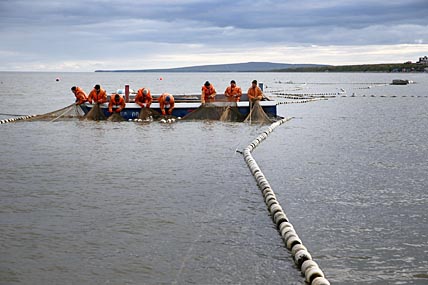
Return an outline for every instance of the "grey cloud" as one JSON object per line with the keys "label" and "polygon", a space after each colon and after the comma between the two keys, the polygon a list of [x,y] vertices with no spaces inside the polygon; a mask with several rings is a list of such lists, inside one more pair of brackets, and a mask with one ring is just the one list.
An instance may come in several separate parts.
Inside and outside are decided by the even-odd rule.
{"label": "grey cloud", "polygon": [[[27,60],[46,59],[55,57],[61,59],[86,59],[120,57],[127,55],[137,57],[143,55],[147,56],[157,53],[160,45],[169,45],[173,53],[175,44],[183,45],[194,44],[206,49],[223,51],[238,46],[244,48],[263,48],[271,45],[280,46],[341,45],[360,45],[428,43],[428,6],[425,0],[362,0],[358,1],[344,0],[321,1],[317,0],[300,0],[278,1],[268,0],[208,1],[186,0],[172,1],[94,0],[88,1],[76,0],[72,1],[50,0],[44,1],[22,0],[0,0],[0,63],[8,59],[1,54],[15,54]],[[162,51],[168,54],[168,46]]]}

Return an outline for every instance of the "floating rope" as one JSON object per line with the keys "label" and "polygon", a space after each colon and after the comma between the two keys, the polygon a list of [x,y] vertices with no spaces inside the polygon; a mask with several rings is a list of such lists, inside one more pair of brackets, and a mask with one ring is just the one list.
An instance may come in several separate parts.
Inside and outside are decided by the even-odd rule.
{"label": "floating rope", "polygon": [[292,118],[285,118],[270,125],[270,127],[256,138],[243,151],[243,156],[263,195],[266,204],[272,217],[273,221],[282,237],[286,246],[291,252],[296,265],[305,276],[305,281],[312,285],[330,285],[329,281],[326,279],[324,274],[316,262],[312,260],[312,257],[300,239],[276,198],[276,196],[269,183],[254,159],[251,154],[252,151],[264,140],[265,140],[274,129],[284,123],[290,120]]}
{"label": "floating rope", "polygon": [[285,101],[277,102],[276,105],[291,104],[307,103],[317,101],[323,100],[327,100],[328,99],[320,98],[314,98],[312,99],[303,100],[295,101]]}
{"label": "floating rope", "polygon": [[34,117],[37,115],[27,115],[25,116],[18,117],[14,118],[11,118],[3,120],[0,121],[0,124],[2,124],[14,122],[16,121],[29,119]]}

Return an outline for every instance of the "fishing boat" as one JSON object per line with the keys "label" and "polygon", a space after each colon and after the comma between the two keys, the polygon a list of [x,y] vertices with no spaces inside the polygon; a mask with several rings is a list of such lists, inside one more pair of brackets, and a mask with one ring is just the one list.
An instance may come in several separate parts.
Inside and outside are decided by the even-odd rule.
{"label": "fishing boat", "polygon": [[[201,94],[187,95],[177,95],[173,94],[175,103],[172,115],[178,117],[183,117],[199,108],[201,105]],[[119,113],[125,120],[133,119],[138,119],[142,108],[137,104],[134,101],[136,94],[133,90],[129,89],[129,92],[123,89],[120,89],[115,93],[108,95],[108,99],[116,94],[125,94],[126,107]],[[259,102],[266,114],[273,117],[277,117],[277,102],[267,97]],[[236,103],[236,105],[240,113],[247,116],[250,112],[250,108],[247,94],[242,94],[241,101]],[[227,97],[222,94],[216,94],[214,105],[220,107],[225,107],[231,105],[231,102],[227,102]],[[153,101],[150,108],[160,113],[161,111],[157,98],[161,95],[153,95]],[[94,105],[87,102],[80,105],[85,115],[91,110]],[[110,116],[108,109],[108,103],[104,103],[100,105],[101,109],[106,117]]]}

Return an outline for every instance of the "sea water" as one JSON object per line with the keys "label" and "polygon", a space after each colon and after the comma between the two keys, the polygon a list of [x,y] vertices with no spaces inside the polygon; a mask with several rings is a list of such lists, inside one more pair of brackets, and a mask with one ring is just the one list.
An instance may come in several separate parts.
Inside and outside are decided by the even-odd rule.
{"label": "sea water", "polygon": [[[95,122],[74,120],[19,122],[0,125],[0,284],[303,284],[304,280],[275,228],[256,183],[238,150],[242,149],[268,127],[238,123],[179,121],[173,124],[122,122]],[[287,94],[339,94],[334,98],[307,103],[279,105],[279,115],[294,118],[278,128],[253,153],[288,217],[313,257],[333,284],[428,284],[427,176],[428,168],[428,74],[319,73],[0,73],[0,97],[3,103],[2,114],[41,114],[67,106],[75,100],[70,88],[76,84],[88,92],[94,84],[100,84],[111,93],[129,83],[132,89],[150,87],[153,93],[196,94],[206,80],[212,82],[220,94],[234,78],[245,92],[254,78],[265,83],[265,91]],[[414,84],[403,86],[388,85],[397,78],[414,80]]]}

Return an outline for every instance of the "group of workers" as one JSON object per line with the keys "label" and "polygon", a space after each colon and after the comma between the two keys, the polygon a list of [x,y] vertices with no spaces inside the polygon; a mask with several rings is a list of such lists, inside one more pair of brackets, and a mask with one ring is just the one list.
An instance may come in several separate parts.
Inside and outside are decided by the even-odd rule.
{"label": "group of workers", "polygon": [[[231,80],[230,84],[224,92],[224,96],[226,97],[229,102],[239,102],[241,98],[242,94],[241,87],[237,86],[235,80]],[[213,85],[207,80],[203,86],[202,85],[201,102],[202,104],[206,103],[215,102],[216,91]],[[248,89],[247,94],[249,101],[252,102],[263,99],[263,93],[261,89],[257,84],[257,80],[252,80],[252,86]]]}
{"label": "group of workers", "polygon": [[[71,89],[76,98],[76,106],[85,103],[85,102],[102,104],[107,102],[107,92],[97,83],[87,96],[81,87],[73,86]],[[171,115],[174,108],[175,101],[173,95],[168,93],[164,93],[157,98],[162,115]],[[150,90],[147,88],[140,88],[134,100],[141,108],[146,108],[150,109],[153,99]],[[110,97],[108,108],[110,113],[120,113],[125,108],[126,104],[125,100],[121,94],[115,94]],[[236,85],[236,81],[232,80],[224,93],[225,96],[229,102],[239,102],[242,95],[242,91],[240,87]],[[201,101],[202,104],[213,102],[215,101],[216,91],[213,85],[208,81],[202,86]],[[248,90],[247,94],[249,101],[253,103],[256,101],[263,99],[263,92],[257,85],[257,81],[253,79],[252,85]]]}
{"label": "group of workers", "polygon": [[[74,94],[76,98],[76,105],[80,105],[86,102],[91,103],[89,104],[96,103],[102,104],[107,102],[107,94],[105,90],[100,87],[97,83],[88,95],[84,92],[82,88],[75,86],[72,87],[71,90]],[[157,99],[162,113],[162,115],[171,115],[174,108],[174,96],[168,93],[164,93]],[[150,90],[146,88],[139,89],[135,98],[134,102],[143,108],[150,108],[151,104],[153,100]],[[108,108],[109,113],[119,113],[125,108],[126,104],[125,100],[121,94],[115,94],[110,97]]]}

